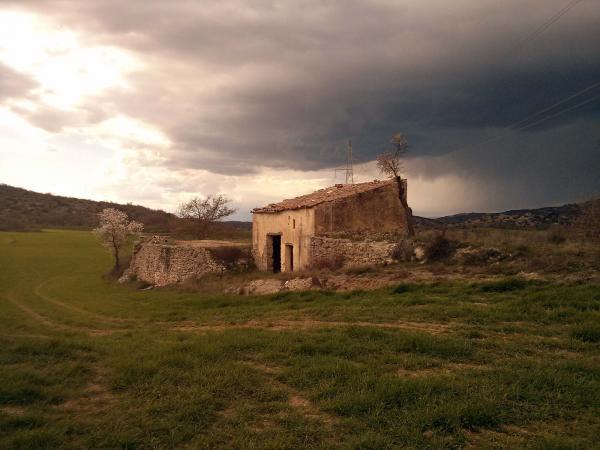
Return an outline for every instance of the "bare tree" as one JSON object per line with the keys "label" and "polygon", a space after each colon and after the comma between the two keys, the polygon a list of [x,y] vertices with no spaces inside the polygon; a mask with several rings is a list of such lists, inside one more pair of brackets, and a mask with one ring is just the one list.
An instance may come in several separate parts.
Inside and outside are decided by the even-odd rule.
{"label": "bare tree", "polygon": [[412,220],[412,211],[407,202],[404,183],[401,177],[401,173],[403,169],[403,158],[408,149],[408,142],[404,136],[400,133],[396,133],[392,138],[390,142],[393,147],[392,151],[384,153],[377,157],[377,165],[381,173],[395,180],[398,188],[399,199],[405,212],[409,235],[414,236],[414,231]]}
{"label": "bare tree", "polygon": [[206,198],[196,197],[187,202],[180,205],[178,213],[180,217],[194,222],[195,225],[197,238],[201,239],[205,238],[212,224],[234,213],[236,209],[230,208],[227,204],[231,202],[225,195],[220,194],[213,196],[207,196]]}
{"label": "bare tree", "polygon": [[114,272],[120,268],[120,250],[128,237],[140,233],[143,229],[143,224],[134,221],[130,221],[126,213],[116,209],[110,208],[106,208],[99,213],[99,227],[93,230],[99,238],[101,242],[113,255],[115,259]]}

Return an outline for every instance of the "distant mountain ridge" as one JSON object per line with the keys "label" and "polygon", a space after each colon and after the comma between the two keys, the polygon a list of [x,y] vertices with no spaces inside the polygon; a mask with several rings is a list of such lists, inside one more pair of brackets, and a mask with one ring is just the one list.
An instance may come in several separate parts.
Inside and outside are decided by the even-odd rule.
{"label": "distant mountain ridge", "polygon": [[415,226],[422,228],[461,227],[474,226],[482,226],[504,228],[544,228],[554,225],[567,226],[577,217],[588,202],[584,203],[576,203],[553,207],[544,207],[540,208],[511,210],[495,213],[463,213],[431,219],[415,216]]}

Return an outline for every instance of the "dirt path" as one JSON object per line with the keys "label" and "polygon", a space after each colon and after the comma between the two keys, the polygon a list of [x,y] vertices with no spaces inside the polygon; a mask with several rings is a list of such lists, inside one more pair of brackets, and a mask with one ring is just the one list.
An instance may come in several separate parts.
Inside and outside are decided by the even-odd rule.
{"label": "dirt path", "polygon": [[308,399],[299,391],[291,386],[276,379],[276,375],[282,372],[282,368],[267,365],[263,363],[254,361],[244,361],[243,364],[261,373],[267,379],[267,384],[276,389],[285,392],[288,397],[288,404],[291,408],[307,418],[320,422],[328,431],[332,431],[334,425],[338,422],[338,418],[321,410],[312,402]]}
{"label": "dirt path", "polygon": [[11,292],[2,296],[7,300],[24,313],[36,322],[48,328],[51,328],[55,330],[70,332],[80,332],[88,334],[91,336],[101,336],[108,335],[119,332],[125,332],[130,330],[124,329],[97,329],[86,327],[80,327],[68,325],[63,323],[57,322],[37,312],[28,306],[16,300]]}
{"label": "dirt path", "polygon": [[491,365],[484,364],[462,363],[447,363],[440,366],[423,368],[412,370],[403,368],[399,368],[396,372],[398,376],[403,377],[415,378],[424,377],[432,375],[449,374],[463,371],[474,370],[483,371],[492,369]]}
{"label": "dirt path", "polygon": [[109,408],[117,401],[112,391],[110,391],[107,385],[107,375],[105,370],[99,366],[92,366],[93,376],[80,392],[76,396],[67,399],[56,406],[59,409],[65,410],[71,413],[75,413],[79,415],[86,414],[96,414]]}
{"label": "dirt path", "polygon": [[54,298],[46,294],[42,289],[53,279],[48,279],[35,286],[34,294],[43,301],[64,310],[70,311],[76,315],[107,325],[107,327],[69,325],[51,318],[37,311],[16,298],[13,293],[8,293],[4,297],[20,310],[36,322],[48,328],[61,331],[86,333],[91,336],[102,336],[129,331],[135,327],[123,328],[111,328],[110,325],[143,324],[153,327],[175,331],[198,333],[236,329],[262,329],[274,331],[303,330],[340,327],[370,327],[386,329],[397,329],[438,334],[448,331],[448,325],[431,323],[400,321],[384,323],[380,322],[356,321],[333,321],[308,319],[294,320],[283,319],[267,320],[251,320],[245,323],[233,324],[228,323],[204,324],[192,321],[180,322],[144,322],[138,319],[126,319],[89,311],[76,305]]}
{"label": "dirt path", "polygon": [[194,332],[225,331],[231,329],[265,329],[275,331],[302,330],[323,328],[344,327],[368,327],[396,329],[425,332],[433,334],[443,333],[448,331],[449,326],[444,324],[413,322],[401,321],[389,323],[368,322],[360,321],[355,322],[341,321],[323,321],[308,319],[304,320],[284,320],[262,321],[250,321],[245,323],[235,324],[209,324],[187,323],[171,327],[174,331]]}
{"label": "dirt path", "polygon": [[52,337],[50,336],[38,334],[0,334],[0,338],[7,338],[11,339],[13,338],[34,339],[49,339]]}
{"label": "dirt path", "polygon": [[130,319],[115,317],[89,311],[74,305],[66,303],[51,297],[42,292],[42,287],[51,281],[50,279],[44,281],[36,286],[34,289],[34,293],[40,298],[58,307],[72,311],[82,315],[85,315],[100,322],[111,323],[133,323],[140,321],[136,319]]}

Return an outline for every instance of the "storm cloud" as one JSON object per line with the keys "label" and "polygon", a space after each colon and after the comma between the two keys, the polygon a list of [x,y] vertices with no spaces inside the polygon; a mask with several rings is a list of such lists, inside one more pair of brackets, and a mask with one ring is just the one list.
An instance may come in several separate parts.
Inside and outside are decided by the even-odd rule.
{"label": "storm cloud", "polygon": [[[224,175],[251,174],[263,168],[303,170],[329,169],[343,162],[342,149],[351,138],[357,162],[368,162],[385,148],[391,134],[401,130],[411,143],[407,175],[433,179],[447,175],[468,178],[486,185],[488,210],[579,200],[600,191],[600,26],[600,2],[581,0],[542,32],[535,31],[569,3],[563,0],[352,1],[232,1],[210,2],[184,1],[49,0],[43,1],[0,2],[0,7],[31,11],[59,26],[80,32],[90,45],[107,45],[129,52],[142,63],[126,77],[132,89],[107,91],[68,112],[45,108],[36,113],[19,112],[32,123],[53,133],[70,126],[92,125],[120,113],[156,127],[167,137],[171,145],[160,149],[160,164],[174,171],[197,169]],[[28,85],[0,66],[0,75],[9,82],[0,82],[0,96],[22,96]]]}

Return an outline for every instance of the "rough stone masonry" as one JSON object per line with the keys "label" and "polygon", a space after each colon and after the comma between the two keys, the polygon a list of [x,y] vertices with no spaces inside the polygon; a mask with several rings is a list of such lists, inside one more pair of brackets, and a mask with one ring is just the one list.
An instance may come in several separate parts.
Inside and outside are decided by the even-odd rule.
{"label": "rough stone masonry", "polygon": [[224,241],[173,241],[164,237],[155,236],[149,240],[139,242],[135,247],[130,266],[125,272],[121,280],[125,281],[135,278],[146,283],[158,286],[163,286],[196,278],[209,273],[223,273],[228,267],[228,263],[214,255],[219,253],[215,249],[241,249],[245,246]]}
{"label": "rough stone masonry", "polygon": [[384,242],[368,241],[356,242],[349,239],[340,239],[318,236],[311,237],[311,250],[313,265],[317,267],[326,266],[351,266],[374,265],[390,263],[394,260],[394,250],[398,244],[391,242]]}

